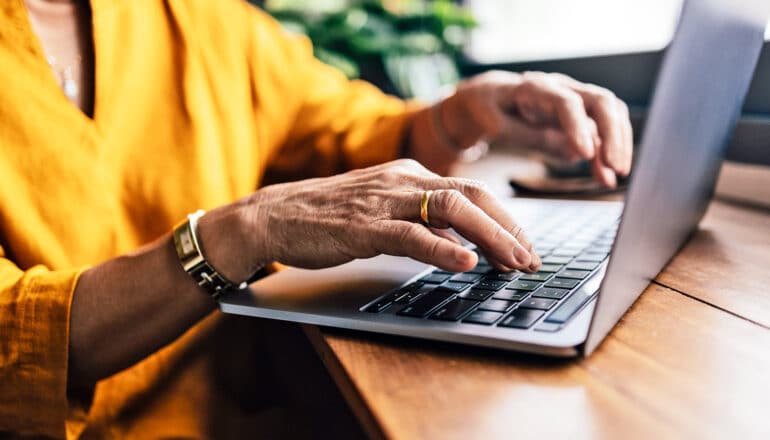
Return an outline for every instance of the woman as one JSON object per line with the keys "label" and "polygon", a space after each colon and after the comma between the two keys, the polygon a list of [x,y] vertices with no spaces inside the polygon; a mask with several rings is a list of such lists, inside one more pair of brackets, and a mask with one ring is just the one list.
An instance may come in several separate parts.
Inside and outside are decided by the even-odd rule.
{"label": "woman", "polygon": [[[183,222],[180,231],[195,234],[203,257],[224,282],[241,283],[272,262],[316,269],[382,253],[407,256],[456,272],[473,267],[477,257],[442,231],[450,226],[478,245],[499,270],[536,270],[540,262],[520,229],[480,183],[441,177],[464,150],[483,139],[527,145],[570,159],[590,159],[597,179],[609,187],[630,169],[632,138],[626,106],[608,91],[560,75],[492,73],[466,80],[452,96],[432,107],[398,101],[361,82],[348,82],[337,72],[313,59],[309,41],[288,35],[268,16],[240,1],[9,0],[0,7],[0,114],[0,432],[58,437],[143,438],[158,436],[221,437],[201,421],[217,412],[210,401],[217,392],[204,367],[212,344],[203,342],[222,317],[213,313],[216,282],[198,286],[202,275],[186,272],[175,247],[174,226],[198,208],[210,210],[193,225]],[[420,202],[426,201],[429,226],[421,223]]]}

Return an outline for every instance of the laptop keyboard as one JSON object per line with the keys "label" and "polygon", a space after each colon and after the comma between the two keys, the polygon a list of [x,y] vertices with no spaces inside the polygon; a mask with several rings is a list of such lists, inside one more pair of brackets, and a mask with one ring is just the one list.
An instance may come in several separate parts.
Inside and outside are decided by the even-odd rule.
{"label": "laptop keyboard", "polygon": [[608,257],[617,229],[619,212],[616,206],[593,210],[559,210],[536,226],[526,230],[543,263],[539,271],[533,274],[496,271],[481,254],[477,266],[464,273],[451,273],[437,269],[406,285],[390,291],[361,308],[365,312],[395,314],[407,318],[460,322],[474,325],[495,326],[522,329],[534,328],[541,331],[557,331],[593,297],[593,291],[588,295],[575,293],[601,266]]}

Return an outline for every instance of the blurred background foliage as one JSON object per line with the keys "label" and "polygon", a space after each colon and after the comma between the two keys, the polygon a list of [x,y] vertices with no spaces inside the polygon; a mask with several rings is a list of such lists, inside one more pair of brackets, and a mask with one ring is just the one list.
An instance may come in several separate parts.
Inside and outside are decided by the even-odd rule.
{"label": "blurred background foliage", "polygon": [[375,84],[385,91],[404,97],[414,97],[430,101],[437,99],[447,85],[455,85],[459,78],[457,64],[470,30],[478,24],[467,10],[448,0],[251,0],[276,18],[290,31],[305,34],[313,41],[315,57],[341,70],[349,79],[362,78]]}

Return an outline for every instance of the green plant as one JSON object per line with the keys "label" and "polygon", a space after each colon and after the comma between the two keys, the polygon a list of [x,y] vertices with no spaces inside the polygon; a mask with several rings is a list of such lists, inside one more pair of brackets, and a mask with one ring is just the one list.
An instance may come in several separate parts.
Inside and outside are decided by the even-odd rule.
{"label": "green plant", "polygon": [[262,6],[289,30],[305,34],[313,41],[315,57],[343,71],[349,78],[362,78],[372,81],[386,90],[405,96],[418,96],[430,99],[442,85],[455,83],[459,77],[456,64],[469,30],[477,24],[469,12],[448,0],[266,0]]}

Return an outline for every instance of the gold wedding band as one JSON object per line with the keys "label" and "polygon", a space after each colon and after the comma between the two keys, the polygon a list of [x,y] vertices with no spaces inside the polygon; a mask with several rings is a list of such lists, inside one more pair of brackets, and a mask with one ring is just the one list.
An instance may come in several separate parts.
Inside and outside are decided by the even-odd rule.
{"label": "gold wedding band", "polygon": [[428,226],[430,225],[428,213],[428,206],[430,198],[433,192],[432,190],[428,190],[423,192],[421,199],[420,206],[420,216],[425,225]]}

